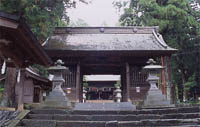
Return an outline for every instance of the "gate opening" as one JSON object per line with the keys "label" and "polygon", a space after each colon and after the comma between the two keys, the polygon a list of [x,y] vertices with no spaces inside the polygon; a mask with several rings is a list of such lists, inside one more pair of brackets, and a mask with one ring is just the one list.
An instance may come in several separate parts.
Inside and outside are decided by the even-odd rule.
{"label": "gate opening", "polygon": [[121,84],[120,79],[120,75],[84,75],[83,78],[83,89],[87,90],[86,91],[86,101],[89,102],[113,102],[115,98],[115,93],[114,91],[117,85],[121,86],[119,85]]}

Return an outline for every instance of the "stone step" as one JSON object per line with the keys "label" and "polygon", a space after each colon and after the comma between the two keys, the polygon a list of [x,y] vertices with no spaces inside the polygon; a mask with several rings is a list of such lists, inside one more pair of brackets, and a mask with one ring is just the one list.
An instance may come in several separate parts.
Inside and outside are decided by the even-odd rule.
{"label": "stone step", "polygon": [[185,108],[174,108],[158,109],[145,109],[141,110],[129,111],[76,111],[70,112],[73,114],[88,115],[92,115],[99,114],[97,115],[103,114],[101,115],[105,114],[109,115],[110,114],[118,114],[122,115],[131,114],[137,115],[138,114],[163,114],[178,113],[196,113],[200,112],[200,107],[189,107]]}
{"label": "stone step", "polygon": [[200,113],[174,113],[172,114],[166,114],[160,115],[152,114],[148,114],[130,115],[74,115],[68,114],[70,115],[62,114],[29,114],[27,118],[30,119],[36,119],[53,120],[61,120],[78,121],[80,120],[85,121],[116,121],[114,120],[121,121],[134,121],[146,119],[185,119],[200,118]]}
{"label": "stone step", "polygon": [[92,115],[99,114],[97,115],[103,114],[101,115],[106,114],[120,114],[118,115],[133,114],[135,115],[140,114],[162,114],[179,113],[196,113],[200,112],[200,107],[182,107],[180,108],[174,108],[158,109],[147,109],[131,111],[84,111],[78,110],[80,111],[74,111],[59,109],[36,109],[31,111],[32,114],[71,114],[88,115]]}
{"label": "stone step", "polygon": [[123,121],[118,123],[118,127],[126,127],[141,126],[145,126],[152,127],[157,126],[155,127],[160,126],[166,126],[164,127],[173,126],[182,126],[180,127],[186,126],[186,125],[191,127],[192,126],[199,126],[200,124],[200,119],[163,119],[159,120],[142,120],[137,122],[131,121]]}
{"label": "stone step", "polygon": [[112,111],[110,110],[115,111],[132,111],[136,110],[136,106],[134,105],[130,102],[122,102],[118,103],[76,103],[74,109],[74,111],[79,110],[93,111],[97,110],[102,111]]}
{"label": "stone step", "polygon": [[56,127],[56,121],[54,120],[35,120],[23,119],[20,126],[36,127]]}
{"label": "stone step", "polygon": [[[169,126],[172,127],[200,127],[200,125],[181,125],[179,126]],[[118,127],[118,124],[118,122],[116,126],[116,124],[113,124],[115,123],[111,121],[110,124],[106,123],[105,127]],[[27,126],[16,126],[19,127],[29,127]],[[165,126],[161,126],[159,127],[163,127]],[[112,123],[111,124],[111,122],[112,122]],[[158,126],[157,125],[157,127],[158,127]]]}
{"label": "stone step", "polygon": [[57,109],[35,109],[31,110],[31,113],[34,114],[71,114],[72,111],[71,110]]}
{"label": "stone step", "polygon": [[137,126],[135,127],[144,126],[175,126],[196,125],[200,125],[200,119],[186,119],[188,120],[182,119],[173,119],[155,120],[150,120],[132,121],[118,121],[120,122],[114,121],[77,121],[64,121],[46,120],[31,120],[26,119],[22,120],[22,126],[35,127],[130,127]]}

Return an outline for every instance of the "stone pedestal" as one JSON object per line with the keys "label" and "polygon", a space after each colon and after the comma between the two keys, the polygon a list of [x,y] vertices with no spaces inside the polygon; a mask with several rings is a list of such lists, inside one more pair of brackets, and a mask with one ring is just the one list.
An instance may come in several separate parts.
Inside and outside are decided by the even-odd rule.
{"label": "stone pedestal", "polygon": [[50,92],[49,96],[47,96],[45,101],[42,105],[43,107],[47,107],[62,108],[70,108],[71,106],[71,105],[67,97],[66,96],[66,95],[62,89],[60,85],[56,85],[56,87],[51,91],[53,92]]}
{"label": "stone pedestal", "polygon": [[54,76],[52,80],[53,84],[53,86],[55,86],[48,96],[47,96],[45,101],[44,102],[43,104],[42,102],[42,107],[53,108],[71,108],[71,104],[68,99],[66,95],[61,87],[61,86],[65,80],[63,78],[62,73],[66,73],[67,69],[66,67],[62,66],[61,67],[62,62],[63,61],[59,60],[56,62],[56,66],[51,67],[49,68],[49,72],[53,74]]}
{"label": "stone pedestal", "polygon": [[148,72],[148,77],[147,81],[149,82],[150,86],[150,88],[148,92],[145,100],[143,106],[143,108],[160,108],[169,107],[173,107],[173,105],[171,105],[169,100],[167,100],[166,96],[162,94],[162,92],[156,85],[159,79],[159,76],[158,78],[157,73],[164,67],[157,65],[152,65],[155,63],[151,58],[148,63],[150,63],[150,65],[145,66],[144,69],[145,70]]}
{"label": "stone pedestal", "polygon": [[159,108],[172,106],[170,104],[170,101],[166,99],[165,95],[162,94],[162,91],[157,88],[156,83],[158,81],[152,82],[154,81],[149,81],[150,85],[151,85],[146,97],[145,101],[144,102],[143,108]]}

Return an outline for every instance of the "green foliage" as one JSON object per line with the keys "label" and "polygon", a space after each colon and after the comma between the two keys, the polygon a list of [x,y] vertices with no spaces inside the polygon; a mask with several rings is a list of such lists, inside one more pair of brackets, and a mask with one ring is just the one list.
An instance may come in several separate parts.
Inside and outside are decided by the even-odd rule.
{"label": "green foliage", "polygon": [[0,88],[0,92],[3,92],[4,90],[4,88]]}
{"label": "green foliage", "polygon": [[[189,91],[190,90],[198,85],[196,81],[195,80],[195,74],[194,74],[190,77],[189,77],[188,81],[185,83],[186,89],[187,90]],[[200,86],[199,85],[199,87],[200,87]]]}
{"label": "green foliage", "polygon": [[84,81],[83,86],[84,88],[88,88],[88,81],[87,83],[86,78],[87,77],[83,76],[83,83]]}
{"label": "green foliage", "polygon": [[84,82],[83,85],[84,88],[88,88],[88,83],[86,82]]}
{"label": "green foliage", "polygon": [[74,3],[70,0],[0,0],[0,11],[9,12],[7,13],[12,13],[20,15],[26,19],[28,25],[29,24],[30,26],[32,31],[40,41],[42,43],[52,32],[54,28],[55,27],[61,25],[63,26],[64,24],[68,23],[69,19],[66,12],[66,8],[71,8]]}
{"label": "green foliage", "polygon": [[[186,82],[187,89],[199,85],[200,81],[199,80],[200,74],[199,76],[200,68],[199,70],[200,60],[200,12],[197,8],[197,6],[192,6],[192,1],[186,0],[130,0],[129,7],[124,7],[124,13],[122,14],[120,19],[121,25],[131,25],[154,26],[160,26],[160,32],[163,36],[168,45],[179,50],[177,53],[172,55],[171,61],[172,77],[173,83],[178,85],[178,88],[183,89],[182,85]],[[139,17],[138,14],[140,13],[142,14]],[[181,89],[180,92],[184,92]]]}
{"label": "green foliage", "polygon": [[5,82],[3,81],[1,81],[0,84],[0,102],[1,102],[3,95],[4,90],[4,86]]}
{"label": "green foliage", "polygon": [[0,92],[3,92],[4,91],[4,87],[5,81],[1,81],[0,84]]}
{"label": "green foliage", "polygon": [[32,66],[32,67],[39,75],[43,77],[48,78],[48,72],[46,67],[36,64],[35,64],[33,65]]}
{"label": "green foliage", "polygon": [[121,87],[121,81],[117,81],[117,83],[113,85],[116,87],[114,88]]}

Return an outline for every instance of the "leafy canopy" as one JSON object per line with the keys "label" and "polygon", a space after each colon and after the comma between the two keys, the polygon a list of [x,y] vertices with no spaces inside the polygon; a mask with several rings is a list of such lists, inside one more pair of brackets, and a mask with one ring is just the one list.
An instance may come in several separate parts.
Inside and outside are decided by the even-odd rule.
{"label": "leafy canopy", "polygon": [[70,0],[0,0],[0,11],[9,12],[7,13],[12,13],[20,15],[26,19],[28,25],[29,24],[30,26],[32,31],[40,41],[42,43],[52,32],[55,26],[66,25],[67,22],[68,24],[69,18],[67,15],[66,9],[71,7],[76,4]]}
{"label": "leafy canopy", "polygon": [[197,2],[194,0],[188,1],[190,0],[129,0],[121,2],[116,2],[114,5],[119,9],[123,9],[123,12],[119,20],[122,26],[136,26],[140,25],[145,26],[160,26],[160,32],[163,36],[168,45],[174,48],[178,48],[178,52],[172,56],[171,63],[173,82],[174,84],[181,85],[187,83],[187,86],[191,86],[191,88],[198,85],[200,89],[200,79],[199,81],[200,75],[200,52],[200,12],[197,5]]}

